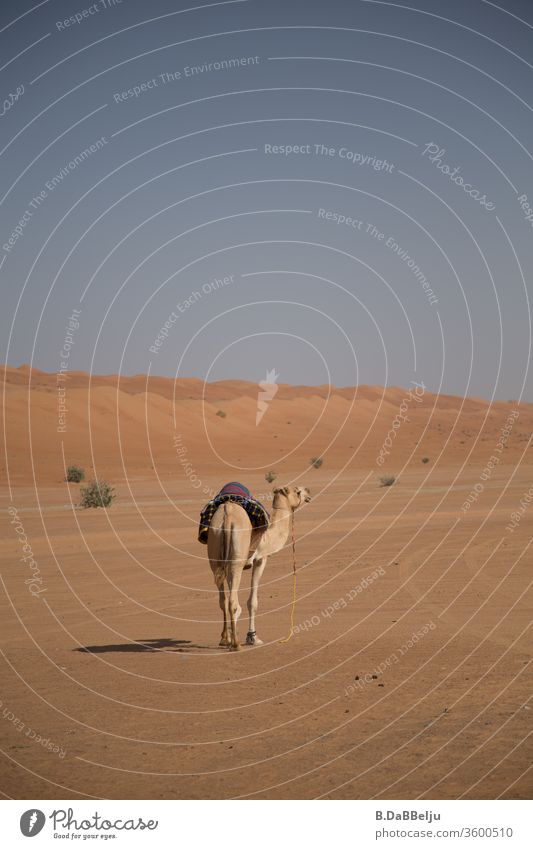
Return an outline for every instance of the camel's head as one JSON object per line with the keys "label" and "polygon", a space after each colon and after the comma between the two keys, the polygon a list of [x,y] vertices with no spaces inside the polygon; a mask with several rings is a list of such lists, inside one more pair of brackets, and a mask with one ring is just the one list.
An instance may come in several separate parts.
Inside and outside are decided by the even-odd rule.
{"label": "camel's head", "polygon": [[300,507],[305,502],[309,502],[311,499],[310,491],[307,487],[295,486],[288,486],[274,489],[274,503],[281,496],[287,500],[289,506],[293,509]]}

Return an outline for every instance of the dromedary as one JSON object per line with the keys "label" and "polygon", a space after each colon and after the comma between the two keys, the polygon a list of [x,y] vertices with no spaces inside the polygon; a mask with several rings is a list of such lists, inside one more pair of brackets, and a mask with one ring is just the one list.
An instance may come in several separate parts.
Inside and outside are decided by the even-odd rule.
{"label": "dromedary", "polygon": [[237,621],[241,611],[238,599],[238,592],[244,567],[252,567],[251,590],[248,601],[249,627],[246,641],[247,645],[259,645],[263,642],[257,638],[255,628],[255,616],[258,604],[258,587],[268,556],[281,550],[288,539],[292,514],[302,503],[310,501],[310,492],[308,488],[297,486],[274,489],[273,508],[268,529],[257,538],[257,532],[253,530],[249,517],[242,506],[235,502],[227,502],[219,506],[212,518],[208,534],[208,556],[219,593],[219,602],[225,618],[219,646],[229,646],[231,651],[240,649],[237,633]]}

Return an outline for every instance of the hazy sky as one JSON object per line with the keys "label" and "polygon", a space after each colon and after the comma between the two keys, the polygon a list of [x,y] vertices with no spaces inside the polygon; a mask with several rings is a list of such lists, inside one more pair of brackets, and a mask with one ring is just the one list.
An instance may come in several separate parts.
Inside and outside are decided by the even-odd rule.
{"label": "hazy sky", "polygon": [[531,270],[533,262],[533,5],[527,1],[430,0],[413,5],[355,0],[237,0],[219,3],[121,0],[27,3],[3,1],[1,6],[2,82],[1,329],[5,361],[58,371],[70,316],[78,316],[69,341],[68,367],[102,373],[135,373],[260,380],[273,368],[285,383],[352,385],[358,383],[405,385],[414,380],[446,393],[533,400],[533,383],[529,375]]}

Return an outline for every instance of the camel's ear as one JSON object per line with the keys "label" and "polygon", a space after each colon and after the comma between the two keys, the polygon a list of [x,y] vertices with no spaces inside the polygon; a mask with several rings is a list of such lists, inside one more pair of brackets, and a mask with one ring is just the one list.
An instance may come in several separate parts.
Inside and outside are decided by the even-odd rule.
{"label": "camel's ear", "polygon": [[286,485],[285,487],[277,488],[273,490],[274,494],[282,494],[286,496],[290,495],[289,494],[289,489]]}

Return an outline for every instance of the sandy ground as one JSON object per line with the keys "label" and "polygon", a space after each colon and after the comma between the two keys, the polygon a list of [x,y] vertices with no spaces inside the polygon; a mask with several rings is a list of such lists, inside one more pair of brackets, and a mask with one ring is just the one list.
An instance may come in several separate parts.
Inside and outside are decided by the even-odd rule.
{"label": "sandy ground", "polygon": [[[530,623],[533,502],[523,500],[531,485],[533,406],[423,396],[412,400],[382,467],[376,459],[408,390],[362,387],[353,402],[354,391],[282,387],[257,428],[255,422],[257,387],[236,383],[212,386],[203,402],[200,381],[172,385],[133,378],[118,391],[112,378],[90,386],[83,375],[69,384],[65,432],[58,433],[55,378],[34,374],[29,397],[27,371],[9,370],[6,388],[7,451],[3,459],[3,516],[0,744],[3,754],[1,791],[12,798],[525,798],[531,795]],[[196,542],[198,513],[210,494],[230,479],[242,480],[258,494],[270,492],[263,475],[273,468],[278,484],[297,481],[311,487],[313,500],[296,514],[298,586],[294,638],[280,645],[289,628],[292,581],[290,547],[270,559],[261,585],[258,631],[265,645],[234,653],[218,648],[220,613],[205,548]],[[63,482],[64,462],[77,462],[116,485],[118,499],[109,510],[78,510],[79,486]],[[41,583],[28,584],[32,571],[16,530],[27,538]],[[249,571],[241,595],[241,637],[245,636]],[[378,485],[384,472],[398,476],[391,488]],[[312,455],[325,458],[320,470],[308,466]]]}

